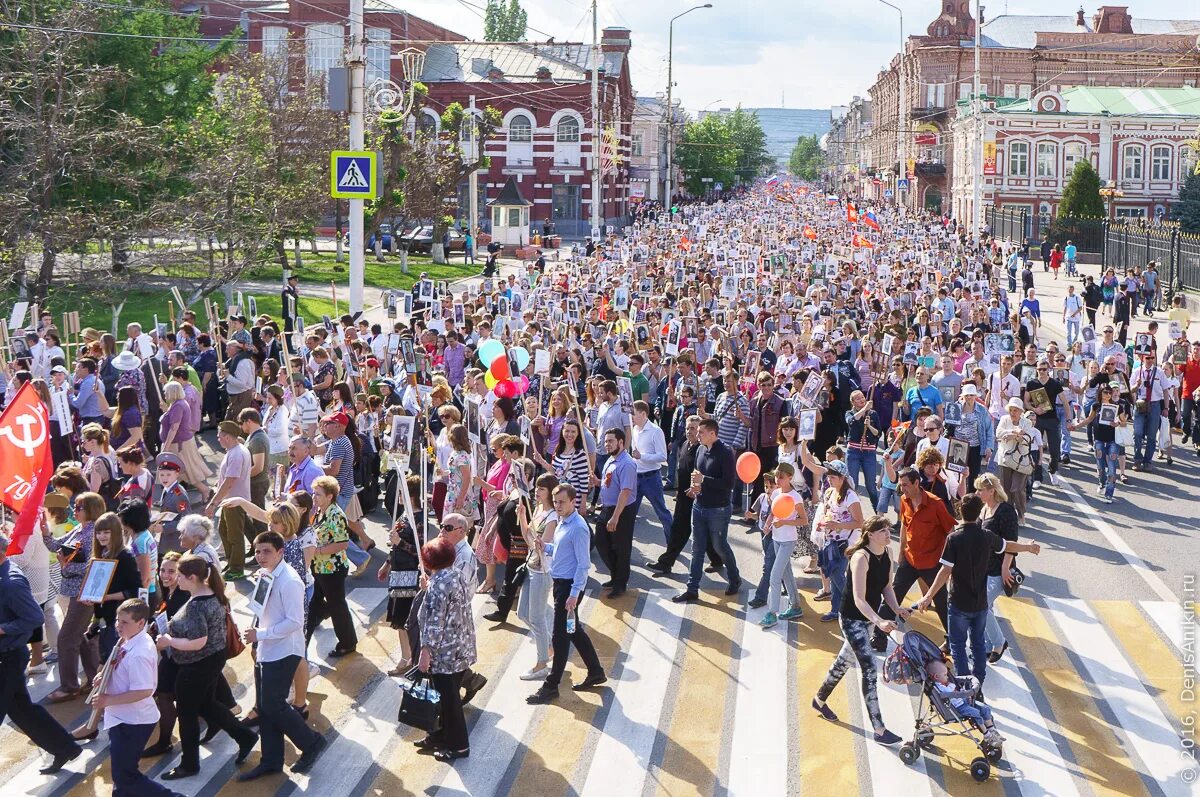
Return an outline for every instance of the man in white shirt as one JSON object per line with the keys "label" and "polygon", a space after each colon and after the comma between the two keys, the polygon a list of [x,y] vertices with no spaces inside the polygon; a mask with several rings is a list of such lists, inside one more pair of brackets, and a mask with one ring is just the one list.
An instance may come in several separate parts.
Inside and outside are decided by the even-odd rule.
{"label": "man in white shirt", "polygon": [[1114,325],[1110,323],[1104,327],[1102,332],[1103,336],[1102,341],[1097,345],[1096,358],[1098,362],[1104,363],[1109,356],[1114,356],[1118,371],[1128,374],[1128,363],[1124,346],[1118,341],[1114,339]]}
{"label": "man in white shirt", "polygon": [[1142,364],[1134,369],[1130,377],[1130,389],[1135,405],[1133,422],[1134,435],[1133,470],[1149,471],[1156,448],[1164,404],[1165,391],[1169,389],[1169,384],[1161,368],[1157,366],[1153,352],[1141,356]]}
{"label": "man in white shirt", "polygon": [[293,434],[310,438],[316,437],[318,423],[320,415],[320,408],[319,401],[315,394],[305,386],[305,378],[302,373],[294,372],[291,377],[292,396],[291,415]]}
{"label": "man in white shirt", "polygon": [[637,471],[637,492],[634,501],[634,517],[639,512],[643,497],[648,500],[662,526],[665,536],[669,539],[672,515],[665,505],[661,467],[667,460],[667,451],[664,433],[656,424],[649,420],[649,405],[644,401],[634,401],[632,417],[632,447],[629,454],[635,460]]}
{"label": "man in white shirt", "polygon": [[130,352],[142,358],[153,356],[153,342],[149,334],[143,332],[141,325],[137,323],[132,323],[127,326],[127,340],[121,350]]}
{"label": "man in white shirt", "polygon": [[[283,738],[285,734],[302,753],[292,768],[292,772],[307,773],[327,743],[323,737],[307,726],[300,711],[304,708],[291,705],[287,698],[297,667],[305,657],[304,583],[292,567],[283,560],[284,539],[278,532],[267,531],[258,534],[254,541],[254,556],[260,567],[253,596],[257,598],[267,589],[265,604],[256,609],[256,618],[252,626],[244,631],[245,642],[255,646],[256,709],[260,722],[261,761],[257,766],[237,777],[237,781],[248,781],[282,771],[284,760]],[[264,585],[263,579],[270,579],[269,587]]]}
{"label": "man in white shirt", "polygon": [[94,708],[103,711],[103,726],[109,735],[114,794],[161,795],[170,796],[174,793],[140,772],[138,765],[141,754],[160,717],[154,696],[158,680],[158,651],[145,629],[150,615],[148,605],[139,599],[129,599],[116,610],[115,626],[120,638],[119,647],[104,693],[95,697]]}
{"label": "man in white shirt", "polygon": [[1069,348],[1079,335],[1084,304],[1081,297],[1076,294],[1074,285],[1068,285],[1068,292],[1064,299],[1063,317],[1067,333],[1067,344]]}

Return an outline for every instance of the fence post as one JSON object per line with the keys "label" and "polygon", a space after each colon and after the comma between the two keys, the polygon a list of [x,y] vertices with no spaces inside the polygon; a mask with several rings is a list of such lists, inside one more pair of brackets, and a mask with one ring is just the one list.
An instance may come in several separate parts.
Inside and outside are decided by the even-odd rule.
{"label": "fence post", "polygon": [[[1179,229],[1173,229],[1171,232],[1170,257],[1169,274],[1166,295],[1166,300],[1169,305],[1173,300],[1176,290],[1177,267],[1180,256],[1180,250]],[[1159,287],[1161,292],[1161,280],[1160,278]]]}

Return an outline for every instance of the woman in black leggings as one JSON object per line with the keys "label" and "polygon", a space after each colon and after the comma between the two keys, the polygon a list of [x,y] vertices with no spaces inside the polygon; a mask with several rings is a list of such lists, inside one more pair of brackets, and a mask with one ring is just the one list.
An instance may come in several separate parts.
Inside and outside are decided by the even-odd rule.
{"label": "woman in black leggings", "polygon": [[887,547],[891,536],[891,526],[886,517],[877,515],[864,523],[861,537],[847,553],[849,560],[847,575],[848,589],[844,590],[839,619],[845,642],[812,703],[813,708],[829,721],[837,722],[837,716],[826,704],[827,699],[848,670],[852,659],[857,659],[862,677],[862,691],[877,742],[886,745],[896,744],[901,738],[886,728],[881,717],[877,693],[877,673],[870,642],[873,625],[885,634],[895,631],[895,622],[881,618],[876,611],[882,600],[900,617],[907,618],[911,611],[899,606],[891,586],[892,566]]}

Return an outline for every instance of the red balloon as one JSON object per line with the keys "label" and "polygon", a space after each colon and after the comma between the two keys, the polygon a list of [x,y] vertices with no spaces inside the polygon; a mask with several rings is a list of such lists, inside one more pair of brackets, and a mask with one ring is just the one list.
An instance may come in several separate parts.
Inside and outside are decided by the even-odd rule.
{"label": "red balloon", "polygon": [[496,380],[501,383],[512,378],[508,357],[502,356],[492,361],[489,367],[489,371]]}
{"label": "red balloon", "polygon": [[498,382],[493,390],[498,398],[515,398],[517,394],[515,383],[508,379]]}
{"label": "red balloon", "polygon": [[513,380],[516,388],[516,396],[524,395],[530,389],[530,381],[527,375],[521,374],[518,379]]}
{"label": "red balloon", "polygon": [[761,462],[757,454],[747,451],[740,456],[736,463],[736,468],[737,474],[741,481],[747,484],[754,482],[761,472]]}

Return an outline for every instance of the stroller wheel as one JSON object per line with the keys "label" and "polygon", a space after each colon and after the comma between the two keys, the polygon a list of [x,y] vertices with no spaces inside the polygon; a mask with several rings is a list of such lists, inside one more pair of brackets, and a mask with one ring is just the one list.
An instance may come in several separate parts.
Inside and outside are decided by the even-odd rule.
{"label": "stroller wheel", "polygon": [[934,738],[934,733],[928,729],[921,729],[917,731],[915,741],[921,747],[927,749],[932,746]]}
{"label": "stroller wheel", "polygon": [[993,764],[999,763],[1003,757],[1003,751],[1002,747],[998,746],[987,749],[985,753],[987,761]]}
{"label": "stroller wheel", "polygon": [[977,757],[971,762],[970,773],[974,780],[981,783],[987,781],[990,776],[990,766],[987,760],[981,757]]}
{"label": "stroller wheel", "polygon": [[902,762],[906,765],[912,765],[918,758],[920,754],[919,748],[911,744],[904,744],[899,751],[899,756]]}

